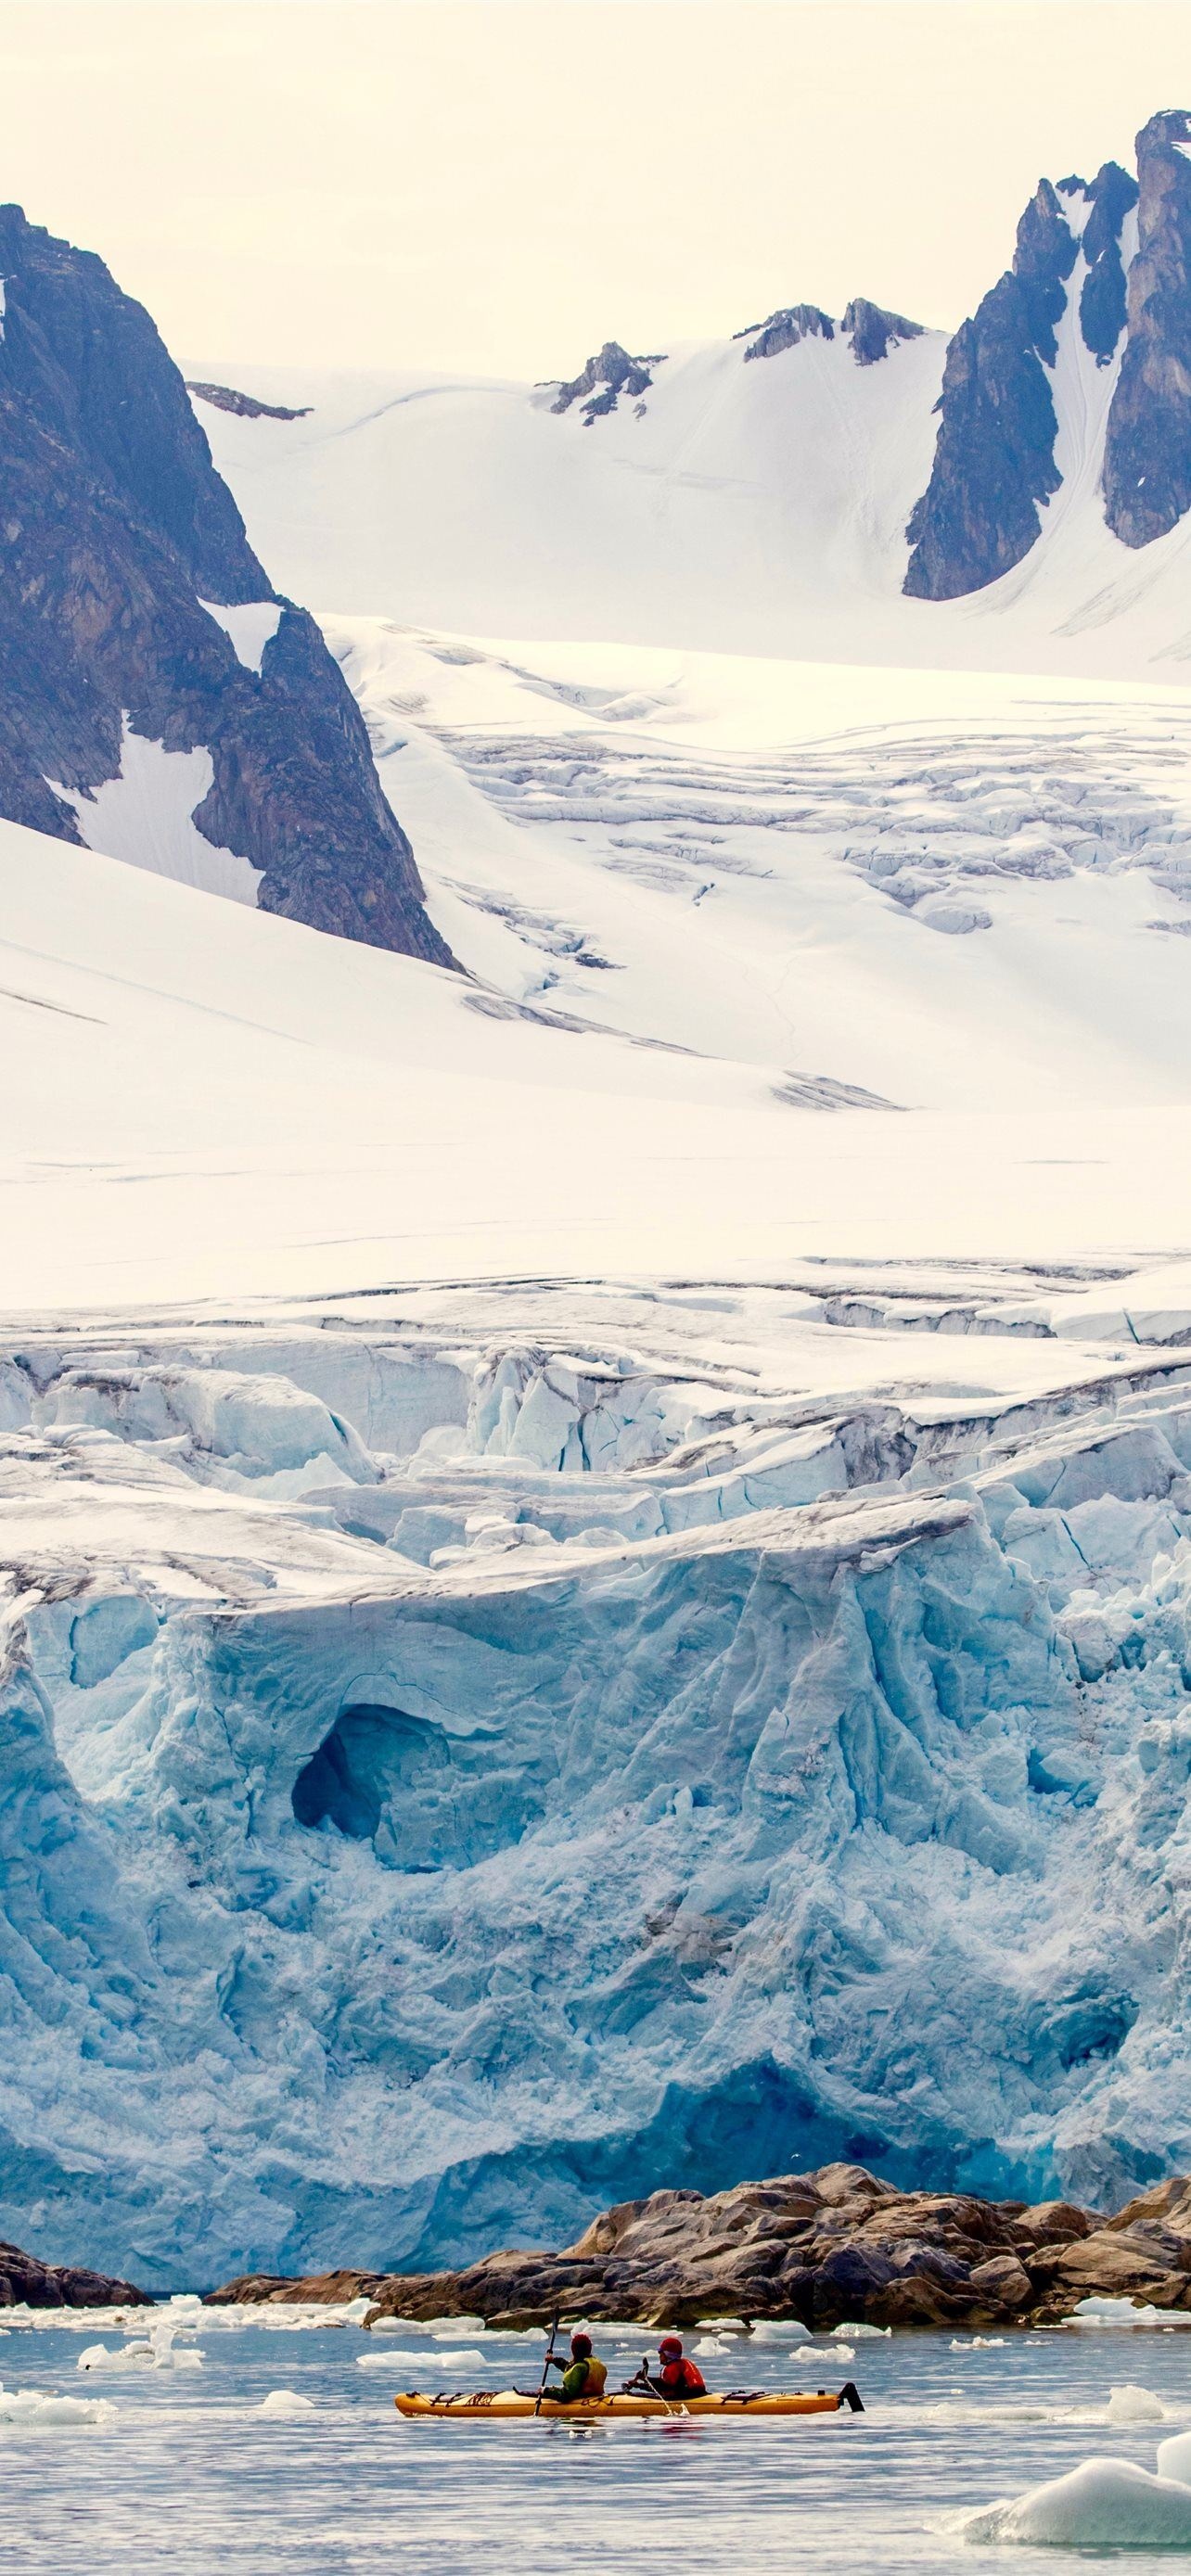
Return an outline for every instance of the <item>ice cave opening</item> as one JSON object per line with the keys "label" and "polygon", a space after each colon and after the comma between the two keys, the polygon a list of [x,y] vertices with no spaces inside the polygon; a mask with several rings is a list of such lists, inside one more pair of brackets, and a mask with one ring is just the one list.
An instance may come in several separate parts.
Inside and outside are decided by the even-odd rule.
{"label": "ice cave opening", "polygon": [[448,1749],[439,1729],[394,1708],[363,1703],[345,1708],[296,1779],[292,1794],[293,1811],[298,1824],[317,1830],[330,1824],[350,1839],[375,1842],[383,1821],[392,1821],[394,1795],[403,1790],[416,1796],[449,1764]]}

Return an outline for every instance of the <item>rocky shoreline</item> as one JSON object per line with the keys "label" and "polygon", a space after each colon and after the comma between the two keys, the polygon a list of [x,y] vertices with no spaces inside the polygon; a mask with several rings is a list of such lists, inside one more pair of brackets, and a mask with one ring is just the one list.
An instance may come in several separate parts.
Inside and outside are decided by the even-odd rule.
{"label": "rocky shoreline", "polygon": [[35,2309],[147,2306],[154,2303],[151,2294],[120,2279],[104,2276],[78,2267],[49,2265],[6,2242],[0,2242],[0,2310],[22,2305]]}
{"label": "rocky shoreline", "polygon": [[208,2295],[208,2303],[373,2300],[368,2324],[390,2317],[419,2321],[466,2313],[505,2328],[547,2324],[556,2313],[680,2327],[719,2317],[798,2320],[812,2329],[830,2329],[849,2319],[881,2326],[994,2326],[1061,2323],[1088,2295],[1110,2296],[1167,2309],[1191,2309],[1191,2181],[1181,2177],[1159,2184],[1110,2217],[1063,2202],[985,2201],[973,2195],[899,2191],[858,2166],[833,2163],[813,2173],[780,2177],[711,2195],[675,2190],[619,2205],[597,2218],[575,2245],[561,2252],[501,2251],[464,2270],[426,2275],[344,2271],[297,2279],[245,2275]]}

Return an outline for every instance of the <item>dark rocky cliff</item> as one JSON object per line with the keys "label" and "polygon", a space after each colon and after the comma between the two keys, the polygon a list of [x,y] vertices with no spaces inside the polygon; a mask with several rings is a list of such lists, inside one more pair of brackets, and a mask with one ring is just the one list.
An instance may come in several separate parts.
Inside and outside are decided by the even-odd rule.
{"label": "dark rocky cliff", "polygon": [[1139,547],[1170,531],[1191,505],[1191,160],[1191,114],[1169,110],[1154,117],[1137,137],[1139,182],[1138,249],[1127,280],[1127,343],[1109,416],[1104,469],[1105,508],[1108,524],[1127,546]]}
{"label": "dark rocky cliff", "polygon": [[1086,192],[1093,202],[1084,228],[1082,245],[1087,265],[1080,301],[1080,326],[1085,343],[1095,355],[1098,365],[1107,365],[1114,356],[1126,321],[1126,280],[1121,241],[1124,219],[1138,201],[1138,184],[1118,163],[1105,163]]}
{"label": "dark rocky cliff", "polygon": [[1059,488],[1053,452],[1057,425],[1048,374],[1056,356],[1056,331],[1078,247],[1054,187],[1044,179],[1020,221],[1014,262],[949,344],[939,406],[940,426],[931,480],[906,530],[913,548],[903,588],[909,595],[937,601],[984,587],[1022,559],[1039,534],[1038,503]]}
{"label": "dark rocky cliff", "polygon": [[82,795],[119,774],[123,725],[171,750],[209,749],[215,780],[195,819],[202,835],[262,868],[261,906],[318,927],[448,965],[452,960],[426,914],[414,858],[382,795],[361,717],[311,618],[285,601],[259,673],[245,665],[202,601],[232,606],[278,598],[250,547],[234,500],[217,474],[184,385],[146,311],[119,290],[101,261],[30,225],[17,206],[0,213],[0,815],[78,842],[76,814],[48,782]]}
{"label": "dark rocky cliff", "polygon": [[835,322],[820,308],[804,303],[774,312],[765,322],[751,325],[733,337],[750,341],[743,354],[746,360],[760,359],[778,355],[809,337],[821,337],[830,343],[835,337]]}
{"label": "dark rocky cliff", "polygon": [[855,298],[847,305],[842,319],[841,328],[859,365],[866,366],[878,363],[886,357],[891,346],[923,336],[923,326],[904,316],[876,305],[866,298]]}
{"label": "dark rocky cliff", "polygon": [[940,425],[931,480],[907,525],[912,551],[904,585],[907,594],[937,601],[981,589],[1022,560],[1041,533],[1039,505],[1058,490],[1061,478],[1054,459],[1057,424],[1050,372],[1057,358],[1057,331],[1082,243],[1086,265],[1079,300],[1079,329],[1099,366],[1111,363],[1125,325],[1126,283],[1121,241],[1125,219],[1139,197],[1136,183],[1119,164],[1109,161],[1090,184],[1073,175],[1054,187],[1044,179],[1020,222],[1014,262],[949,344],[939,406]]}
{"label": "dark rocky cliff", "polygon": [[40,2309],[144,2306],[152,2303],[151,2295],[123,2280],[94,2273],[78,2267],[49,2265],[5,2242],[0,2242],[0,2309],[20,2305]]}
{"label": "dark rocky cliff", "polygon": [[618,342],[610,341],[591,356],[575,379],[560,383],[551,410],[556,414],[563,414],[579,401],[585,426],[617,409],[621,394],[636,401],[653,385],[652,369],[664,362],[664,352],[633,358]]}

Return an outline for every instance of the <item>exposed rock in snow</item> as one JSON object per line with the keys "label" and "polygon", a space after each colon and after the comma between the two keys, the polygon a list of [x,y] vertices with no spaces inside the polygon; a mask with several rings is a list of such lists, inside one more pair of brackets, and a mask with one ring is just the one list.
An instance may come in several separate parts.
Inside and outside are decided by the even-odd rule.
{"label": "exposed rock in snow", "polygon": [[638,400],[653,384],[652,369],[665,362],[661,354],[634,359],[616,341],[608,341],[599,352],[590,357],[576,379],[561,384],[551,408],[555,414],[565,413],[576,401],[581,402],[583,422],[589,427],[597,418],[616,411],[621,393]]}
{"label": "exposed rock in snow", "polygon": [[746,360],[771,357],[797,345],[807,337],[818,337],[830,342],[836,337],[833,319],[816,306],[804,303],[776,311],[764,324],[753,324],[735,337],[750,341],[743,354]]}
{"label": "exposed rock in snow", "polygon": [[1093,352],[1099,366],[1107,366],[1115,354],[1126,322],[1126,279],[1121,245],[1125,218],[1138,203],[1138,183],[1114,161],[1105,163],[1085,193],[1091,204],[1081,236],[1086,269],[1079,305],[1080,328],[1086,345]]}
{"label": "exposed rock in snow", "polygon": [[901,315],[876,305],[864,297],[850,301],[842,318],[841,328],[859,365],[867,366],[884,360],[891,346],[923,336],[923,327]]}
{"label": "exposed rock in snow", "polygon": [[1184,149],[1191,136],[1191,115],[1180,110],[1154,116],[1137,138],[1139,182],[1138,247],[1128,278],[1128,334],[1119,378],[1109,415],[1104,464],[1105,509],[1109,527],[1130,547],[1145,546],[1175,526],[1191,504],[1191,285],[1187,273],[1191,248],[1191,164]]}
{"label": "exposed rock in snow", "polygon": [[[311,617],[271,591],[176,370],[145,311],[120,292],[99,259],[54,239],[11,206],[0,209],[0,253],[6,296],[0,379],[6,465],[6,536],[0,600],[0,660],[5,712],[0,741],[0,815],[72,841],[88,840],[115,800],[113,848],[121,855],[251,899],[257,872],[261,907],[445,964],[450,954],[426,917],[411,850],[378,786],[362,721]],[[129,735],[157,753],[156,787],[171,764],[197,760],[204,773],[179,818],[168,805],[164,823],[129,771]],[[209,874],[191,848],[179,860],[177,842],[211,843]]]}
{"label": "exposed rock in snow", "polygon": [[1035,543],[1041,526],[1037,505],[1058,489],[1061,479],[1055,463],[1056,415],[1048,376],[1057,356],[1056,329],[1065,309],[1066,283],[1076,262],[1078,245],[1059,197],[1049,181],[1042,180],[1019,225],[1014,262],[949,346],[939,406],[941,421],[931,484],[911,514],[907,532],[912,550],[904,582],[908,596],[925,599],[949,599],[989,584],[1022,558]]}
{"label": "exposed rock in snow", "polygon": [[209,382],[194,381],[187,379],[187,391],[206,402],[237,417],[289,421],[309,416],[310,406],[293,407],[263,402],[236,389]]}

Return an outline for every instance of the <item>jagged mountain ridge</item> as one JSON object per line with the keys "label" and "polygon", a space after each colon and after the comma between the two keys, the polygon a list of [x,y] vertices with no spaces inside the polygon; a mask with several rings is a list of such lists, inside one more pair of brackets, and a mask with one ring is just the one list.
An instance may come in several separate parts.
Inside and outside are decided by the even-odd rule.
{"label": "jagged mountain ridge", "polygon": [[1188,647],[1187,470],[1179,371],[1191,320],[1186,261],[1191,228],[1186,112],[1164,110],[1138,137],[1138,176],[1111,160],[1091,178],[1043,179],[1024,213],[1012,265],[950,339],[857,296],[840,317],[795,301],[730,337],[642,358],[611,338],[576,375],[531,386],[465,377],[322,377],[297,369],[240,372],[252,398],[312,407],[294,423],[238,419],[196,403],[254,534],[297,586],[340,609],[484,636],[626,642],[797,659],[1180,678]]}
{"label": "jagged mountain ridge", "polygon": [[271,586],[212,458],[182,380],[146,311],[121,292],[99,258],[56,239],[11,206],[0,209],[0,396],[3,550],[0,554],[0,815],[62,838],[103,847],[122,781],[162,808],[181,794],[173,828],[186,839],[194,881],[238,886],[265,909],[443,964],[450,954],[427,918],[412,852],[379,787],[362,720],[312,618]]}

